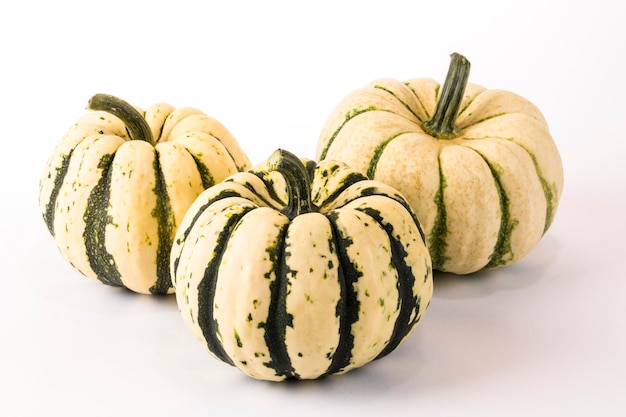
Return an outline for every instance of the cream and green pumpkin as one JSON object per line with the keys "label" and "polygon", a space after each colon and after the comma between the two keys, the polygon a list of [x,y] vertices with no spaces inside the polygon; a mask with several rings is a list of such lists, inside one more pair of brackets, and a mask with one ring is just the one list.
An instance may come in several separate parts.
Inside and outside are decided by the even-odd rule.
{"label": "cream and green pumpkin", "polygon": [[342,164],[327,160],[316,166],[311,160],[306,164],[289,152],[277,150],[268,161],[267,168],[236,174],[203,192],[190,208],[177,233],[172,251],[171,267],[178,305],[185,323],[213,356],[238,368],[251,377],[264,380],[313,379],[328,374],[343,373],[388,354],[406,339],[422,316],[432,296],[432,267],[420,225],[405,199],[393,188],[367,178]]}
{"label": "cream and green pumpkin", "polygon": [[83,275],[113,286],[122,286],[139,293],[173,293],[169,271],[169,258],[172,241],[177,227],[189,206],[202,191],[236,172],[250,168],[250,162],[229,131],[218,121],[191,107],[175,108],[167,104],[155,104],[144,112],[113,96],[98,94],[91,99],[88,108],[92,110],[78,119],[59,142],[47,163],[40,181],[39,204],[43,218],[63,257]]}
{"label": "cream and green pumpkin", "polygon": [[419,78],[401,82],[391,79],[380,79],[347,95],[332,112],[320,134],[317,151],[317,158],[342,161],[373,179],[389,184],[406,197],[423,225],[435,269],[461,274],[508,265],[522,258],[538,243],[553,221],[563,187],[563,169],[560,156],[543,115],[536,106],[519,95],[504,90],[491,90],[468,82],[469,62],[461,55],[453,54],[448,76],[443,86],[431,79]]}

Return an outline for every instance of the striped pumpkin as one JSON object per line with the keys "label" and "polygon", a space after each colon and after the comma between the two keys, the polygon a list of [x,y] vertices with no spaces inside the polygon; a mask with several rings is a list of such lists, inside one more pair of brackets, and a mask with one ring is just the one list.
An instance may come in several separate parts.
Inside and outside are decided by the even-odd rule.
{"label": "striped pumpkin", "polygon": [[60,141],[48,161],[40,181],[39,204],[45,222],[65,259],[82,274],[108,285],[125,287],[139,293],[173,293],[169,271],[169,255],[175,230],[189,206],[202,191],[236,172],[249,168],[249,160],[223,125],[196,109],[185,107],[176,109],[166,104],[155,104],[143,112],[115,97],[97,94],[91,99],[88,107],[91,111],[79,118]]}
{"label": "striped pumpkin", "polygon": [[178,305],[185,323],[213,356],[240,369],[253,378],[277,381],[287,379],[314,379],[326,374],[343,373],[390,353],[411,333],[429,303],[432,293],[432,268],[419,223],[403,197],[389,186],[369,180],[342,164],[326,161],[317,166],[311,161],[306,166],[293,154],[280,150],[271,155],[266,170],[238,173],[204,192],[192,205],[178,231],[172,251],[171,267]]}
{"label": "striped pumpkin", "polygon": [[481,269],[502,267],[518,261],[536,245],[552,223],[563,188],[563,169],[561,159],[542,113],[527,100],[511,92],[487,89],[467,82],[470,63],[461,55],[453,54],[449,73],[443,88],[434,80],[422,78],[401,82],[390,79],[377,80],[345,97],[332,112],[321,132],[316,155],[320,159],[330,159],[342,161],[372,178],[391,185],[407,198],[423,225],[434,269],[461,274],[471,273]]}

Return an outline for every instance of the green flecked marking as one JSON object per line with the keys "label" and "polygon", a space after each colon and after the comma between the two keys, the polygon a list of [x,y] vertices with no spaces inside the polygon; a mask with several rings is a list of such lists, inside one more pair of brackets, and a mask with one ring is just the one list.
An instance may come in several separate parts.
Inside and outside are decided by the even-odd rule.
{"label": "green flecked marking", "polygon": [[236,341],[237,346],[238,348],[242,348],[243,346],[242,342],[238,333],[236,329],[233,329],[234,333],[234,337]]}
{"label": "green flecked marking", "polygon": [[448,234],[447,223],[447,216],[444,198],[444,191],[447,186],[447,182],[441,167],[440,155],[438,163],[439,167],[440,185],[434,197],[434,202],[437,208],[437,212],[431,232],[428,238],[428,246],[432,261],[433,269],[442,270],[445,263],[448,259],[445,254],[447,246],[446,239]]}

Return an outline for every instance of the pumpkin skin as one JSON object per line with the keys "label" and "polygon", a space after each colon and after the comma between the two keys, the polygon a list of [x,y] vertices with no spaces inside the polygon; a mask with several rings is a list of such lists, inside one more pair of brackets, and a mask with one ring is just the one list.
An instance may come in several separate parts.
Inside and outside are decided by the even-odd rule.
{"label": "pumpkin skin", "polygon": [[185,323],[213,356],[238,368],[250,377],[264,380],[313,379],[326,375],[346,372],[390,353],[411,333],[428,305],[432,295],[432,268],[419,223],[404,198],[391,187],[368,179],[341,163],[326,160],[318,166],[308,160],[309,175],[294,154],[279,150],[268,160],[268,168],[236,174],[203,192],[190,208],[177,233],[172,251],[171,267],[178,305]]}
{"label": "pumpkin skin", "polygon": [[43,218],[63,257],[81,274],[109,285],[125,287],[137,293],[154,294],[173,293],[169,271],[169,255],[175,231],[189,206],[202,191],[234,173],[249,168],[250,162],[233,137],[223,125],[196,109],[189,107],[176,108],[162,103],[151,106],[144,112],[115,97],[96,94],[89,103],[91,111],[79,118],[62,138],[51,155],[41,177],[39,193],[39,205]]}
{"label": "pumpkin skin", "polygon": [[320,134],[316,154],[317,158],[339,160],[374,179],[391,185],[406,197],[423,225],[434,269],[460,274],[467,274],[486,268],[503,267],[521,259],[536,245],[552,223],[563,188],[563,169],[560,156],[543,115],[536,106],[519,95],[501,90],[491,90],[467,82],[469,62],[459,54],[453,54],[448,78],[443,86],[431,79],[419,78],[401,82],[391,79],[377,80],[346,96],[331,113]]}

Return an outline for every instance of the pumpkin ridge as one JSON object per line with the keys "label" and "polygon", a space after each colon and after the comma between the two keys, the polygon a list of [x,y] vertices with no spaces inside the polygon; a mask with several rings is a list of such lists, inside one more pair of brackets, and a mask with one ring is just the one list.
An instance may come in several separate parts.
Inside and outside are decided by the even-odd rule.
{"label": "pumpkin ridge", "polygon": [[398,302],[399,314],[395,321],[392,334],[387,344],[376,357],[376,360],[387,355],[398,347],[398,346],[411,331],[418,321],[420,308],[420,299],[413,292],[413,287],[415,283],[415,277],[411,268],[405,260],[409,256],[402,243],[394,234],[394,228],[392,224],[385,221],[379,210],[374,209],[370,207],[356,207],[357,210],[367,215],[379,224],[386,233],[389,239],[391,248],[391,262],[394,266],[398,274],[398,278],[396,286],[399,295]]}
{"label": "pumpkin ridge", "polygon": [[289,291],[287,273],[296,271],[290,271],[286,263],[287,245],[286,238],[288,226],[292,223],[288,223],[280,229],[272,247],[266,248],[270,261],[273,266],[276,279],[270,283],[270,301],[265,328],[265,342],[270,354],[270,361],[263,364],[267,367],[274,370],[277,377],[299,378],[293,367],[287,351],[286,341],[286,326],[293,326],[292,315],[287,311],[286,302],[287,295]]}
{"label": "pumpkin ridge", "polygon": [[488,120],[506,115],[511,114],[510,112],[502,112],[496,114],[490,115],[483,118],[475,121],[467,125],[461,126],[459,126],[459,130],[467,129],[468,128],[476,125]]}
{"label": "pumpkin ridge", "polygon": [[323,202],[323,206],[327,206],[337,199],[342,192],[357,182],[367,179],[362,174],[354,172],[344,179],[344,182],[340,186],[336,188],[336,191],[329,195]]}
{"label": "pumpkin ridge", "polygon": [[497,240],[493,250],[488,259],[488,263],[483,267],[490,268],[495,268],[506,265],[509,262],[503,258],[509,253],[512,260],[514,256],[511,240],[512,233],[519,222],[515,219],[511,219],[509,207],[509,199],[501,183],[499,170],[495,166],[487,157],[477,150],[472,148],[468,148],[480,156],[489,168],[494,179],[494,183],[500,200],[501,217]]}
{"label": "pumpkin ridge", "polygon": [[335,350],[332,354],[332,361],[328,368],[328,373],[336,373],[349,366],[354,346],[354,336],[351,331],[353,325],[359,320],[359,303],[357,291],[354,289],[354,285],[362,274],[354,265],[351,259],[348,257],[346,248],[354,243],[351,238],[342,236],[336,223],[338,216],[336,212],[332,211],[326,215],[330,223],[333,239],[336,244],[337,255],[339,260],[338,271],[338,276],[341,292],[337,306],[337,315],[339,318],[339,341]]}
{"label": "pumpkin ridge", "polygon": [[445,263],[448,259],[445,254],[447,245],[446,240],[448,232],[447,227],[447,217],[446,208],[444,200],[444,190],[447,185],[445,176],[441,164],[441,148],[438,157],[438,165],[440,184],[434,196],[434,201],[437,211],[431,232],[428,237],[428,245],[432,261],[433,269],[437,269],[442,270]]}
{"label": "pumpkin ridge", "polygon": [[324,159],[326,154],[344,125],[350,121],[353,118],[365,112],[377,110],[375,106],[372,105],[364,109],[353,109],[347,112],[346,112],[344,121],[341,124],[326,141],[325,145],[320,154],[320,160]]}
{"label": "pumpkin ridge", "polygon": [[[54,221],[56,212],[55,208],[57,199],[65,177],[67,173],[74,148],[66,155],[63,155],[60,166],[55,167],[56,174],[54,178],[54,185],[45,207],[45,211],[43,214],[44,220],[52,236],[55,236]],[[48,178],[50,178],[52,174],[48,173]]]}
{"label": "pumpkin ridge", "polygon": [[417,113],[406,103],[396,94],[391,90],[384,87],[380,85],[377,84],[373,86],[373,88],[378,89],[384,91],[392,96],[396,99],[420,122],[422,122],[422,121]]}
{"label": "pumpkin ridge", "polygon": [[[244,205],[240,212],[232,214],[228,219],[223,229],[219,234],[214,249],[214,255],[208,263],[202,278],[198,284],[198,311],[197,316],[198,324],[206,341],[207,347],[211,353],[224,362],[234,366],[233,362],[225,351],[219,337],[220,333],[213,315],[213,304],[215,297],[218,273],[218,270],[229,240],[237,225],[245,215],[256,208]],[[202,213],[203,209],[197,212]]]}
{"label": "pumpkin ridge", "polygon": [[208,168],[195,154],[191,152],[186,148],[184,148],[190,155],[193,159],[200,175],[203,188],[206,189],[215,184],[215,181]]}
{"label": "pumpkin ridge", "polygon": [[104,208],[109,206],[112,168],[111,166],[114,158],[114,154],[106,154],[101,157],[98,168],[102,170],[102,175],[88,197],[87,204],[83,217],[85,224],[83,235],[87,257],[89,261],[90,266],[96,275],[97,279],[106,284],[116,286],[124,286],[122,279],[114,258],[106,249],[106,226],[112,222],[111,215],[103,216],[96,215]]}
{"label": "pumpkin ridge", "polygon": [[[428,111],[422,99],[417,93],[415,90],[409,83],[405,82],[404,84],[409,88],[412,93],[413,93],[421,107],[424,113],[427,117],[427,119],[431,117],[431,115]],[[437,99],[438,95],[439,88],[436,88],[435,99]],[[422,123],[424,121],[418,118]]]}
{"label": "pumpkin ridge", "polygon": [[155,156],[153,165],[155,172],[155,185],[153,191],[157,197],[155,206],[152,211],[151,215],[157,219],[157,233],[158,239],[156,273],[157,279],[154,285],[149,288],[150,293],[157,294],[162,294],[166,293],[172,285],[170,277],[169,259],[170,251],[173,238],[172,237],[175,228],[169,193],[167,191],[167,187],[161,167],[159,156],[160,152],[155,148]]}
{"label": "pumpkin ridge", "polygon": [[375,149],[372,157],[369,162],[366,172],[366,176],[371,179],[374,179],[377,165],[384,152],[385,148],[389,145],[389,143],[398,137],[407,134],[418,133],[422,133],[424,132],[410,131],[403,131],[405,132],[400,132],[393,135],[389,138],[385,140],[380,142]]}

